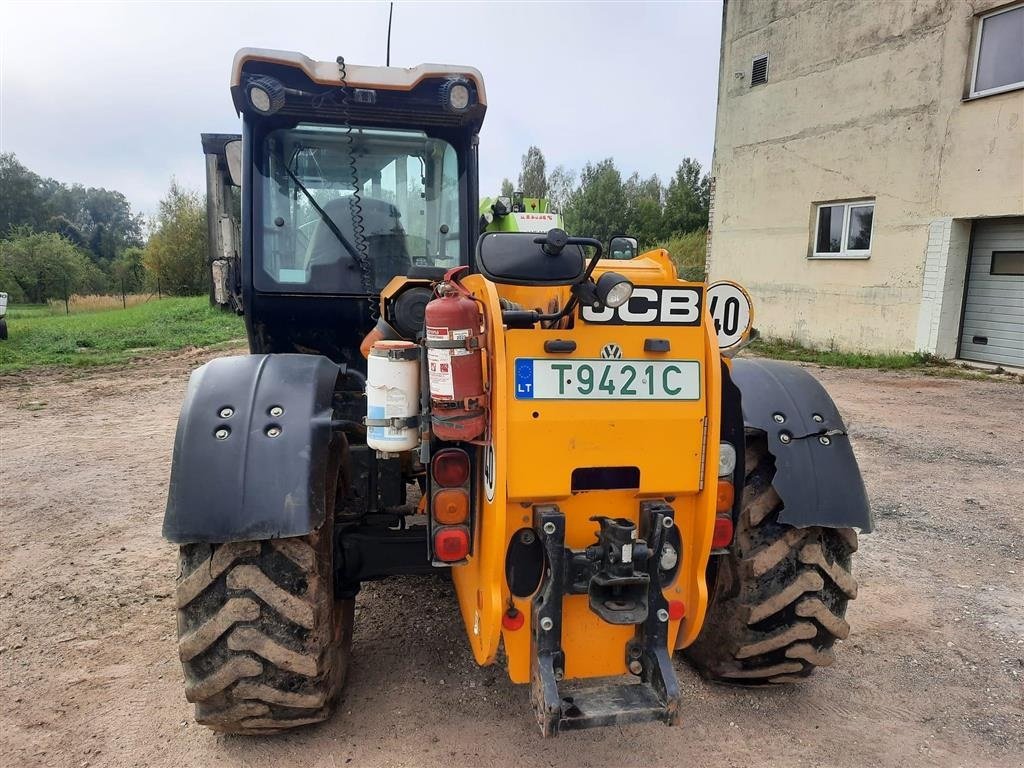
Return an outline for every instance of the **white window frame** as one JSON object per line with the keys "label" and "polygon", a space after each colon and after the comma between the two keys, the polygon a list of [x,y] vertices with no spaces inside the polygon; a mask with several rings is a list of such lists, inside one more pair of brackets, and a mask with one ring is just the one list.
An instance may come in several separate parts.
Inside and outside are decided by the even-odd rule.
{"label": "white window frame", "polygon": [[977,98],[1024,88],[1024,80],[980,91],[976,90],[977,71],[980,61],[980,51],[985,21],[992,17],[1024,7],[1024,2],[1018,3],[983,14],[978,17],[978,21],[974,48],[970,92],[969,98]]}
{"label": "white window frame", "polygon": [[[871,198],[849,201],[838,201],[815,203],[815,209],[814,226],[812,234],[810,259],[866,259],[870,258],[874,235],[875,213],[875,199]],[[839,252],[817,252],[817,248],[821,209],[827,207],[843,207],[843,219],[841,237],[841,248]],[[861,250],[847,249],[850,220],[850,208],[870,206],[872,210],[872,216],[871,229],[869,233],[869,248]]]}

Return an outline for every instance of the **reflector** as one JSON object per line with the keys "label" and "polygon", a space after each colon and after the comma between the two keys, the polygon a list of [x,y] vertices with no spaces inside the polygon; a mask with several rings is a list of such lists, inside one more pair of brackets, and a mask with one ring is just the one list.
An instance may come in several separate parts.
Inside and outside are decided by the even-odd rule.
{"label": "reflector", "polygon": [[435,494],[431,510],[436,522],[445,525],[462,524],[467,519],[469,502],[468,495],[465,491],[459,488],[452,488],[442,490]]}
{"label": "reflector", "polygon": [[735,492],[732,483],[726,480],[719,479],[717,489],[716,512],[726,512],[731,510],[733,506]]}
{"label": "reflector", "polygon": [[434,534],[434,554],[437,559],[446,562],[456,562],[462,560],[469,554],[469,541],[468,530],[462,526],[454,528],[441,528]]}
{"label": "reflector", "polygon": [[510,608],[502,615],[502,624],[503,628],[509,631],[515,631],[523,627],[525,620],[524,614],[520,611],[514,608]]}
{"label": "reflector", "polygon": [[677,600],[673,600],[668,602],[668,611],[670,620],[681,620],[685,615],[685,604],[681,601]]}

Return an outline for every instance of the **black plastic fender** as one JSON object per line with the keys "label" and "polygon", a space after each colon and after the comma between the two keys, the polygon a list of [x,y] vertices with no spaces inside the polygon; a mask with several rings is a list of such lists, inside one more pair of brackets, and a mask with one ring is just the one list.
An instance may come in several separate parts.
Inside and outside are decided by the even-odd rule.
{"label": "black plastic fender", "polygon": [[873,529],[873,519],[866,492],[845,425],[834,403],[821,384],[805,370],[797,366],[774,361],[745,359],[733,361],[732,378],[741,391],[743,419],[746,427],[762,430],[767,434],[769,451],[775,459],[776,471],[773,484],[784,505],[779,514],[779,521],[792,526],[855,527],[866,533]]}
{"label": "black plastic fender", "polygon": [[326,357],[300,354],[262,354],[217,358],[196,369],[190,377],[176,432],[167,505],[163,525],[163,536],[174,543],[223,542],[308,535],[325,521],[326,474],[331,456],[333,396],[341,369]]}

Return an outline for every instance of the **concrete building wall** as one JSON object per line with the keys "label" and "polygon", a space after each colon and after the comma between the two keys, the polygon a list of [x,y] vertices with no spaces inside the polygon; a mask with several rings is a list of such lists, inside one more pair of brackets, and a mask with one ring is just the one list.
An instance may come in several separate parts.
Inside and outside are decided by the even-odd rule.
{"label": "concrete building wall", "polygon": [[[877,351],[928,351],[954,355],[971,219],[1024,213],[1024,90],[967,100],[977,14],[1007,3],[990,0],[915,0],[911,2],[870,2],[835,0],[726,0],[714,164],[715,194],[708,267],[712,279],[738,278],[753,293],[758,326],[763,333],[813,345]],[[874,198],[875,204],[871,251],[868,259],[810,259],[817,203]],[[765,52],[769,55],[768,83],[750,88],[751,61]]]}

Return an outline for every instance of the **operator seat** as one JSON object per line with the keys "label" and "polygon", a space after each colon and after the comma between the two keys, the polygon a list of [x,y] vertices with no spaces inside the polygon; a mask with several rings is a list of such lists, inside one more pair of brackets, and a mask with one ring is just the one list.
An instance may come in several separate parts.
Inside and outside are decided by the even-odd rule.
{"label": "operator seat", "polygon": [[[367,251],[376,289],[381,289],[394,275],[406,275],[411,265],[404,231],[400,223],[401,212],[391,203],[371,198],[362,198],[361,207]],[[318,219],[307,249],[306,264],[309,270],[309,285],[319,292],[366,294],[359,264],[322,219]],[[353,247],[357,246],[353,219],[354,199],[350,194],[328,202],[321,207]]]}

